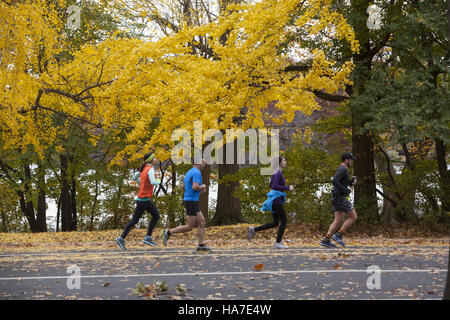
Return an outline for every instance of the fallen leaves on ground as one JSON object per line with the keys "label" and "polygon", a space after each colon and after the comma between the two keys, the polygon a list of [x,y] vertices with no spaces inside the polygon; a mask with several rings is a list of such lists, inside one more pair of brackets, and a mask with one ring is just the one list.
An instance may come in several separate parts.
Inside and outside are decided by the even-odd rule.
{"label": "fallen leaves on ground", "polygon": [[[41,233],[0,233],[0,252],[39,252],[81,250],[100,250],[119,249],[114,240],[123,230],[108,230],[106,231],[55,232]],[[414,227],[412,232],[399,227],[395,232],[384,232],[380,228],[380,234],[376,236],[371,235],[356,228],[345,237],[347,246],[373,246],[386,247],[409,246],[425,246],[448,245],[448,235],[442,234],[437,234],[433,236],[418,232]],[[268,247],[273,245],[276,234],[276,229],[265,230],[257,233],[255,238],[250,243],[247,239],[247,232],[249,224],[237,224],[228,226],[215,226],[206,228],[205,236],[209,246],[216,248]],[[316,226],[303,224],[289,224],[284,237],[290,240],[289,245],[293,247],[317,247],[323,234]],[[196,247],[197,231],[193,229],[191,232],[173,235],[168,242],[168,247]],[[143,229],[133,229],[126,239],[126,245],[128,249],[149,247],[141,242],[146,233],[146,225]],[[155,228],[152,238],[161,245],[161,228]]]}

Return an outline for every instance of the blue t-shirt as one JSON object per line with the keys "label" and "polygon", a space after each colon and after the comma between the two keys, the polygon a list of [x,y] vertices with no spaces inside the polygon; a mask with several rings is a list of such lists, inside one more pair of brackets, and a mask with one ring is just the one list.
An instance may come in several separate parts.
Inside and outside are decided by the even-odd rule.
{"label": "blue t-shirt", "polygon": [[195,192],[192,188],[194,183],[199,183],[197,184],[202,185],[202,178],[201,171],[194,167],[188,171],[184,179],[184,182],[185,188],[183,201],[197,201],[199,200],[200,190],[196,191]]}

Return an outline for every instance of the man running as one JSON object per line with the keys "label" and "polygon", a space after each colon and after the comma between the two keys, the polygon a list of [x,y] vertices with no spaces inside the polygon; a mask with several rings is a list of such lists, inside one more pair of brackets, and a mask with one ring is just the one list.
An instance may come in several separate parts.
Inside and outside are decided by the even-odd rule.
{"label": "man running", "polygon": [[183,203],[186,209],[187,217],[187,224],[163,232],[162,236],[164,245],[166,245],[169,238],[172,234],[188,232],[197,226],[198,232],[197,234],[198,238],[198,243],[197,250],[212,250],[203,243],[205,228],[205,220],[199,206],[199,198],[200,192],[205,192],[207,188],[205,184],[202,184],[202,178],[201,171],[205,167],[206,163],[203,158],[200,163],[194,165],[186,174],[184,181],[184,194]]}
{"label": "man running", "polygon": [[133,175],[131,179],[140,185],[139,191],[137,197],[135,198],[136,204],[135,211],[132,218],[126,226],[121,236],[115,238],[116,242],[122,250],[126,250],[125,243],[125,239],[127,235],[140,219],[145,211],[147,211],[153,216],[148,226],[147,234],[143,240],[144,243],[151,246],[156,246],[151,237],[153,229],[160,217],[158,210],[154,205],[151,199],[153,194],[153,187],[160,184],[160,180],[155,178],[153,165],[154,165],[158,162],[153,153],[147,153],[144,157],[144,161],[140,167],[138,172]]}
{"label": "man running", "polygon": [[[357,215],[355,210],[348,198],[351,192],[349,187],[356,184],[356,178],[354,177],[350,180],[348,169],[356,158],[350,152],[345,152],[341,157],[342,162],[332,179],[333,188],[332,193],[332,203],[335,219],[329,228],[328,232],[322,240],[320,245],[326,247],[335,247],[337,246],[330,241],[332,239],[342,246],[346,246],[342,239],[343,235],[357,219]],[[344,218],[344,213],[347,213],[347,219],[342,223]],[[335,230],[342,224],[342,226],[336,233]]]}
{"label": "man running", "polygon": [[267,194],[268,198],[265,202],[262,208],[263,211],[272,211],[273,222],[256,227],[248,227],[248,239],[249,241],[254,237],[256,232],[279,226],[278,227],[276,242],[274,245],[274,249],[285,249],[289,247],[281,243],[287,223],[287,216],[283,205],[286,196],[285,192],[286,190],[293,191],[295,187],[291,186],[287,186],[281,170],[286,167],[286,161],[284,157],[280,156],[278,159],[279,169],[273,174],[269,185],[272,190]]}

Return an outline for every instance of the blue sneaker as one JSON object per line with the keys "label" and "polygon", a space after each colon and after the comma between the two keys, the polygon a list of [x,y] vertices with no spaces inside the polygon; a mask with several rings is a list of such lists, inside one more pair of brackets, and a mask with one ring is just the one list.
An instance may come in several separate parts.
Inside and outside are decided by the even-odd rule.
{"label": "blue sneaker", "polygon": [[167,230],[163,230],[163,232],[162,237],[164,246],[167,246],[167,242],[169,238],[169,235]]}
{"label": "blue sneaker", "polygon": [[336,248],[336,245],[332,243],[330,239],[326,238],[324,238],[320,243],[321,246],[331,248]]}
{"label": "blue sneaker", "polygon": [[340,245],[344,247],[345,245],[345,244],[342,239],[342,238],[339,234],[335,233],[332,235],[332,239],[338,243]]}
{"label": "blue sneaker", "polygon": [[153,246],[157,246],[157,245],[154,241],[153,243],[152,237],[147,235],[147,236],[144,237],[143,242],[148,245]]}
{"label": "blue sneaker", "polygon": [[121,236],[117,237],[115,240],[116,242],[122,250],[126,250],[125,243],[125,241],[123,237]]}

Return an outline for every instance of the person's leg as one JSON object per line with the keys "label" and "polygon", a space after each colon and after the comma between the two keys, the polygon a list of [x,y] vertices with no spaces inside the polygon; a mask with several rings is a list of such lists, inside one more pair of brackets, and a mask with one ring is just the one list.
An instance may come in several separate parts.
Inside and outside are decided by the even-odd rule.
{"label": "person's leg", "polygon": [[145,210],[145,204],[142,202],[144,201],[136,201],[136,206],[135,211],[132,218],[128,223],[125,228],[121,236],[124,240],[130,231],[136,224],[142,216]]}
{"label": "person's leg", "polygon": [[322,239],[320,245],[324,247],[336,248],[336,245],[330,241],[332,240],[330,239],[334,239],[334,233],[337,228],[342,224],[344,212],[336,210],[335,213],[335,218],[333,222],[330,226],[327,233]]}
{"label": "person's leg", "polygon": [[342,223],[343,222],[344,212],[342,211],[336,211],[335,214],[335,218],[333,222],[330,226],[326,235],[326,237],[330,238],[331,240],[331,235],[335,232]]}
{"label": "person's leg", "polygon": [[283,206],[283,204],[275,204],[274,207],[276,214],[280,222],[280,224],[278,228],[278,232],[276,240],[277,243],[281,243],[285,230],[287,223],[287,216]]}
{"label": "person's leg", "polygon": [[272,214],[273,222],[259,226],[254,228],[255,233],[256,232],[268,229],[273,228],[279,225],[279,220],[278,215],[274,212],[272,212]]}
{"label": "person's leg", "polygon": [[188,232],[192,230],[194,228],[197,218],[196,216],[187,216],[187,224],[185,225],[179,226],[175,228],[169,230],[169,234],[172,235],[172,234]]}
{"label": "person's leg", "polygon": [[160,218],[160,215],[158,210],[155,206],[151,200],[149,201],[147,201],[146,207],[145,209],[151,214],[152,218],[148,225],[147,236],[151,236],[152,234],[152,232],[157,222]]}
{"label": "person's leg", "polygon": [[201,211],[200,211],[197,213],[196,226],[198,230],[198,245],[202,245],[203,244],[205,229],[205,220],[203,216]]}
{"label": "person's leg", "polygon": [[355,209],[354,209],[347,213],[347,218],[344,222],[341,228],[338,232],[342,235],[345,231],[346,232],[357,219],[357,215]]}

